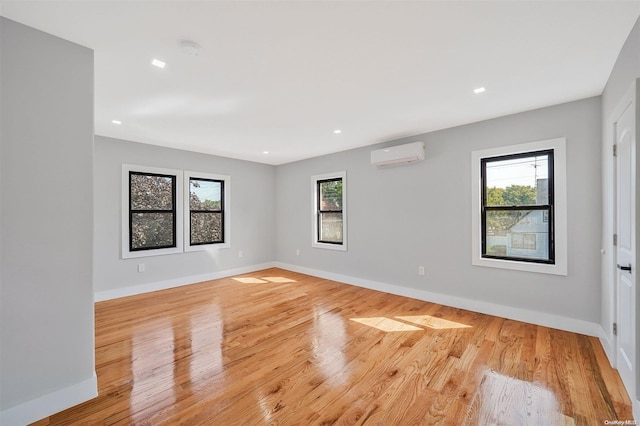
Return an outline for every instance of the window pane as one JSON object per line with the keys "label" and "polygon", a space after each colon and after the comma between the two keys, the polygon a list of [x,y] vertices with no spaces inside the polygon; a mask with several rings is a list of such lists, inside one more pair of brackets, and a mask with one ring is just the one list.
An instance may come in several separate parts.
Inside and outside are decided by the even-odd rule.
{"label": "window pane", "polygon": [[221,198],[222,200],[222,194],[223,182],[219,181],[190,178],[190,198],[189,202],[191,210],[203,210],[220,211],[222,207]]}
{"label": "window pane", "polygon": [[190,240],[192,244],[201,244],[223,242],[222,221],[222,213],[210,213],[191,213]]}
{"label": "window pane", "polygon": [[138,174],[130,173],[130,192],[131,208],[134,210],[173,210],[173,190],[175,183],[175,177],[167,176],[161,176],[146,174]]}
{"label": "window pane", "polygon": [[486,205],[490,206],[541,205],[549,204],[548,180],[549,160],[548,154],[528,157],[492,161],[486,162]]}
{"label": "window pane", "polygon": [[342,179],[338,180],[324,181],[319,181],[320,191],[320,210],[327,211],[342,211]]}
{"label": "window pane", "polygon": [[546,210],[520,210],[516,211],[486,211],[486,255],[524,258],[540,260],[549,260],[549,223],[544,221]]}
{"label": "window pane", "polygon": [[342,233],[343,227],[342,213],[320,213],[320,232],[319,241],[334,243],[342,243],[343,239]]}
{"label": "window pane", "polygon": [[131,249],[175,247],[173,228],[173,213],[133,213],[131,220]]}

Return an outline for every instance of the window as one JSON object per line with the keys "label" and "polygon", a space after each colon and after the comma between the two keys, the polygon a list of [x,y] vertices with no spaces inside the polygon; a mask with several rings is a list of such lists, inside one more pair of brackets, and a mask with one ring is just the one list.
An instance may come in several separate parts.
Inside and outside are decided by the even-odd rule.
{"label": "window", "polygon": [[182,252],[181,210],[179,206],[182,172],[174,170],[123,165],[123,241],[122,254],[123,258],[135,257]]}
{"label": "window", "polygon": [[192,172],[185,172],[185,194],[188,194],[185,200],[185,212],[189,212],[185,222],[185,251],[194,251],[214,247],[218,248],[229,247],[228,240],[228,197],[230,178],[229,176],[207,174]]}
{"label": "window", "polygon": [[131,251],[157,249],[176,247],[176,176],[130,171],[129,176],[129,186],[130,196],[129,200],[130,222],[129,247]]}
{"label": "window", "polygon": [[230,176],[123,164],[122,169],[122,259],[230,247],[229,200]]}
{"label": "window", "polygon": [[[481,208],[482,242],[482,257],[530,262],[555,264],[553,224],[553,168],[554,150],[543,150],[480,159],[481,166],[482,202]],[[549,220],[544,220],[545,214]]]}
{"label": "window", "polygon": [[312,247],[340,250],[346,250],[346,173],[344,172],[314,176],[313,175],[312,180],[314,199],[313,210],[314,219],[313,242]]}
{"label": "window", "polygon": [[472,152],[472,159],[472,217],[472,261],[474,265],[563,275],[567,275],[566,169],[565,138],[550,140]]}

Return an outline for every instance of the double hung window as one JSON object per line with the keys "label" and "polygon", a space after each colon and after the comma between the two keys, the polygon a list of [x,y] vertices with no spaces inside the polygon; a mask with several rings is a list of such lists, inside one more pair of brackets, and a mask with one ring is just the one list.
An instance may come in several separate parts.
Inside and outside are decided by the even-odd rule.
{"label": "double hung window", "polygon": [[555,260],[554,245],[554,224],[553,215],[554,211],[553,150],[535,151],[481,159],[482,205],[481,209],[482,219],[482,257],[553,264]]}
{"label": "double hung window", "polygon": [[122,258],[130,258],[177,253],[183,252],[182,227],[182,182],[183,174],[180,170],[128,165],[124,164],[122,168]]}
{"label": "double hung window", "polygon": [[186,218],[185,223],[185,251],[192,251],[205,249],[209,247],[229,247],[228,204],[228,196],[230,177],[225,175],[218,175],[193,172],[185,172],[185,191],[187,195],[184,205]]}
{"label": "double hung window", "polygon": [[567,275],[567,229],[566,142],[564,138],[548,140],[495,148],[472,152],[472,265],[562,275]]}
{"label": "double hung window", "polygon": [[129,171],[129,250],[134,251],[171,248],[177,247],[176,196],[177,177],[172,175]]}
{"label": "double hung window", "polygon": [[314,232],[313,247],[340,250],[346,250],[346,172],[341,172],[332,174],[313,176],[312,180],[314,199],[314,207],[313,211],[314,217]]}

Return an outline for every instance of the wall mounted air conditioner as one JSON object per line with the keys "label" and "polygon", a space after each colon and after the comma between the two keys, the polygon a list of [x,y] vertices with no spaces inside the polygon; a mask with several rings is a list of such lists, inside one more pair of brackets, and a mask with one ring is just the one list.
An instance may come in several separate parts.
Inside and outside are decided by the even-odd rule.
{"label": "wall mounted air conditioner", "polygon": [[377,167],[382,167],[406,164],[424,160],[425,156],[425,147],[423,142],[415,142],[412,143],[385,148],[371,151],[371,164]]}

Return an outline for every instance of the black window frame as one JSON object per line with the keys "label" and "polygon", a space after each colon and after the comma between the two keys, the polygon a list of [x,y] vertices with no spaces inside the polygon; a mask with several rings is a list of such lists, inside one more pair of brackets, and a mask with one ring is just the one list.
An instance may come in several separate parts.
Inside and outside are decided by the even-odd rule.
{"label": "black window frame", "polygon": [[344,245],[344,231],[342,233],[340,242],[321,240],[322,216],[323,213],[340,213],[343,221],[343,227],[344,225],[344,200],[341,200],[341,206],[340,210],[323,210],[321,207],[321,187],[322,183],[333,182],[340,181],[342,185],[344,185],[344,181],[342,177],[336,177],[334,178],[320,179],[316,181],[316,198],[317,214],[316,243],[329,244],[340,246]]}
{"label": "black window frame", "polygon": [[[189,176],[188,187],[189,191],[186,195],[189,201],[188,204],[189,225],[188,230],[189,246],[198,246],[218,244],[224,244],[226,240],[225,227],[225,180],[223,179],[202,178],[195,176]],[[190,205],[191,189],[191,182],[192,180],[213,182],[220,183],[221,188],[220,195],[220,210],[192,210]],[[221,218],[221,241],[211,241],[195,243],[192,240],[192,235],[191,231],[192,223],[192,213],[205,214],[220,214]]]}
{"label": "black window frame", "polygon": [[[177,175],[149,172],[134,171],[129,170],[129,228],[128,243],[130,252],[137,252],[148,251],[172,248],[177,248],[177,241],[178,237],[177,228]],[[143,247],[133,248],[133,215],[137,213],[162,213],[164,214],[171,213],[172,217],[172,236],[173,244],[153,247]],[[133,209],[132,184],[132,175],[161,177],[162,178],[170,178],[172,183],[171,193],[172,209]]]}
{"label": "black window frame", "polygon": [[[554,202],[555,198],[554,189],[554,149],[543,149],[545,150],[532,151],[520,153],[481,158],[480,170],[481,174],[481,255],[482,258],[555,265],[555,235]],[[548,156],[548,204],[530,205],[492,206],[487,206],[487,180],[486,171],[488,163],[523,158],[538,157],[541,156]],[[547,213],[548,221],[542,221],[548,225],[548,259],[538,259],[514,256],[504,256],[492,254],[487,254],[487,228],[486,224],[487,212],[492,211],[531,211],[534,210],[539,210]]]}

